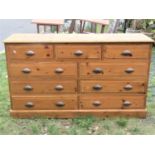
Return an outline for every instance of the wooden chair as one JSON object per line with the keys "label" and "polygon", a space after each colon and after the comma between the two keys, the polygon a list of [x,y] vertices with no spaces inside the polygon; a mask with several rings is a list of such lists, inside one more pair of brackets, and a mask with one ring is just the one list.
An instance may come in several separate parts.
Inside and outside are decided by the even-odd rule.
{"label": "wooden chair", "polygon": [[76,23],[76,19],[72,19],[69,30],[69,33],[73,33],[73,32],[75,29]]}
{"label": "wooden chair", "polygon": [[100,33],[103,33],[104,31],[105,26],[108,25],[109,25],[109,20],[99,19],[80,19],[80,33],[84,33],[85,25],[86,22],[90,22],[91,24],[91,32],[97,33],[96,32],[96,28],[97,24],[101,25],[101,29]]}
{"label": "wooden chair", "polygon": [[117,30],[119,26],[120,20],[121,19],[117,19],[113,20],[109,25],[109,28],[108,33],[117,33]]}
{"label": "wooden chair", "polygon": [[64,20],[52,19],[42,20],[44,19],[36,19],[32,20],[32,22],[33,23],[37,25],[37,33],[40,33],[40,26],[43,26],[44,28],[44,32],[46,32],[46,26],[50,26],[52,30],[53,25],[55,28],[56,26],[56,32],[59,33],[60,26],[64,24]]}

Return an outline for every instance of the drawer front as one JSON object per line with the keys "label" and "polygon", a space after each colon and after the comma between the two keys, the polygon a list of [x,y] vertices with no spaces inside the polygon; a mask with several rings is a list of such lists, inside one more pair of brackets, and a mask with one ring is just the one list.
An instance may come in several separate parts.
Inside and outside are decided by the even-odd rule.
{"label": "drawer front", "polygon": [[48,44],[20,44],[16,45],[7,45],[7,54],[8,58],[13,60],[20,59],[30,60],[39,59],[52,59],[53,57],[53,46]]}
{"label": "drawer front", "polygon": [[55,48],[56,56],[57,58],[66,59],[101,59],[101,46],[99,45],[57,45]]}
{"label": "drawer front", "polygon": [[43,94],[56,94],[71,93],[75,93],[77,90],[77,82],[72,80],[70,81],[58,81],[46,82],[41,81],[33,82],[11,82],[11,90],[12,94],[17,95],[17,94],[22,95],[22,94],[26,95]]}
{"label": "drawer front", "polygon": [[12,97],[12,108],[16,110],[68,110],[77,109],[77,99],[76,95],[64,96],[66,95],[59,96],[61,95],[54,95],[56,96],[49,97],[45,96],[47,97]]}
{"label": "drawer front", "polygon": [[104,92],[119,92],[130,93],[134,92],[139,93],[144,93],[145,91],[146,83],[143,81],[98,81],[100,80],[92,81],[86,81],[82,80],[80,84],[80,88],[81,92],[86,92],[84,93],[93,92],[99,93]]}
{"label": "drawer front", "polygon": [[138,109],[145,108],[145,96],[143,95],[132,96],[127,95],[125,96],[121,95],[117,96],[111,95],[97,95],[95,94],[91,96],[85,95],[81,95],[80,98],[80,108],[83,109]]}
{"label": "drawer front", "polygon": [[116,76],[147,76],[148,70],[148,64],[146,63],[140,63],[136,62],[138,63],[81,63],[80,66],[80,75],[81,77],[85,77],[87,78],[92,77],[101,78],[105,76],[111,76],[109,75]]}
{"label": "drawer front", "polygon": [[39,63],[30,63],[16,64],[14,63],[10,64],[10,75],[11,77],[15,77],[19,78],[19,77],[23,78],[27,78],[33,76],[33,77],[37,76],[44,77],[76,77],[77,75],[77,64],[75,63],[63,63],[55,62],[51,63],[41,62]]}
{"label": "drawer front", "polygon": [[126,59],[131,58],[139,58],[148,59],[150,54],[150,45],[146,44],[113,44],[109,45],[105,45],[104,48],[105,49],[103,53],[103,58],[128,58]]}

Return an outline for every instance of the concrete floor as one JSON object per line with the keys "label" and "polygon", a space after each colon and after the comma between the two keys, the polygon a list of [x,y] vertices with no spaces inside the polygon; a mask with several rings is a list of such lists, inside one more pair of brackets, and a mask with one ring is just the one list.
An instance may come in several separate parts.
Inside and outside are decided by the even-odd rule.
{"label": "concrete floor", "polygon": [[35,25],[31,23],[31,19],[0,19],[0,51],[3,51],[4,49],[4,47],[3,40],[14,33],[36,33],[36,25]]}

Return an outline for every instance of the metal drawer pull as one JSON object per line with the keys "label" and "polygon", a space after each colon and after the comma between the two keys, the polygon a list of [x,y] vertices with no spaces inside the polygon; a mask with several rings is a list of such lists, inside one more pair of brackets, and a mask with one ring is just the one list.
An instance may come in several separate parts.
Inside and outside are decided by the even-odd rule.
{"label": "metal drawer pull", "polygon": [[78,50],[74,52],[74,55],[79,56],[83,55],[83,52],[80,50]]}
{"label": "metal drawer pull", "polygon": [[134,71],[134,69],[130,67],[126,69],[125,72],[128,73],[133,73]]}
{"label": "metal drawer pull", "polygon": [[103,69],[98,67],[96,68],[92,71],[96,74],[103,73]]}
{"label": "metal drawer pull", "polygon": [[120,54],[123,56],[127,56],[131,57],[132,56],[132,52],[129,50],[125,50]]}
{"label": "metal drawer pull", "polygon": [[64,72],[63,68],[57,68],[54,70],[56,71],[54,72],[59,74]]}
{"label": "metal drawer pull", "polygon": [[35,54],[35,52],[30,50],[31,51],[27,51],[25,54],[28,56],[34,56]]}
{"label": "metal drawer pull", "polygon": [[34,107],[34,106],[33,102],[27,102],[25,105],[25,107],[30,108]]}
{"label": "metal drawer pull", "polygon": [[31,69],[29,68],[25,68],[21,71],[26,74],[27,74],[31,72]]}
{"label": "metal drawer pull", "polygon": [[61,85],[56,85],[55,88],[55,90],[60,91],[64,89],[65,88]]}
{"label": "metal drawer pull", "polygon": [[124,89],[127,90],[132,90],[133,88],[133,86],[129,84],[128,83],[125,87],[124,85]]}
{"label": "metal drawer pull", "polygon": [[61,107],[65,106],[64,102],[62,101],[58,101],[56,104],[56,106]]}
{"label": "metal drawer pull", "polygon": [[100,106],[101,104],[101,102],[99,101],[94,101],[93,104],[95,106]]}
{"label": "metal drawer pull", "polygon": [[102,88],[103,87],[99,84],[97,84],[93,86],[93,89],[96,90],[101,90]]}
{"label": "metal drawer pull", "polygon": [[127,107],[131,105],[131,102],[126,100],[126,101],[123,102],[123,106],[126,106]]}
{"label": "metal drawer pull", "polygon": [[33,89],[31,85],[26,85],[25,87],[24,85],[24,90],[29,91],[31,91]]}

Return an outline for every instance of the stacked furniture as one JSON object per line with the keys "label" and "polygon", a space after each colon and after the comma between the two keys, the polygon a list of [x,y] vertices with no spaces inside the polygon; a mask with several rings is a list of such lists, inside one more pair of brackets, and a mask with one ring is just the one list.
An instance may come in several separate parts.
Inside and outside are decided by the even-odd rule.
{"label": "stacked furniture", "polygon": [[146,99],[149,75],[150,60],[153,40],[142,34],[14,34],[5,40],[5,44],[8,70],[9,83],[10,89],[11,107],[10,112],[12,116],[22,118],[41,116],[59,118],[69,118],[88,115],[104,117],[111,116],[128,116],[145,118],[147,113],[146,106]]}

